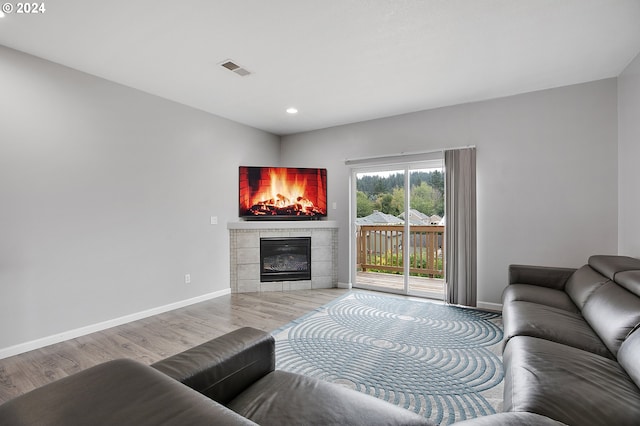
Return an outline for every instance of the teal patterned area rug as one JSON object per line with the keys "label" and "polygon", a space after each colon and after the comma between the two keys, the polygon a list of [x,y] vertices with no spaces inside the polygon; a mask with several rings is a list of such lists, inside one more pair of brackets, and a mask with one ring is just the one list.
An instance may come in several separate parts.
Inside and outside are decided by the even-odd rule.
{"label": "teal patterned area rug", "polygon": [[421,299],[361,291],[351,291],[340,298],[273,332],[276,342],[276,368],[334,382],[404,407],[443,425],[466,419],[492,414],[502,410],[503,372],[500,348],[502,333],[500,314],[446,305]]}

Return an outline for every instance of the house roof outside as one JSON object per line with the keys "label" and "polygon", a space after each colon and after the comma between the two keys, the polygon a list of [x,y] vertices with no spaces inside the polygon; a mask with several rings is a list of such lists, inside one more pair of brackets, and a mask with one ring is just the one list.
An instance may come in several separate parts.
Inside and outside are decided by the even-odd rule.
{"label": "house roof outside", "polygon": [[395,216],[378,211],[374,211],[373,213],[367,216],[355,219],[355,223],[358,225],[393,225],[404,224],[404,220],[401,219]]}
{"label": "house roof outside", "polygon": [[[415,225],[426,225],[430,224],[430,217],[427,215],[415,209],[409,209],[409,218],[410,224]],[[405,218],[405,212],[403,212],[398,215],[398,217],[404,220]]]}
{"label": "house roof outside", "polygon": [[[402,212],[398,217],[375,210],[371,215],[355,219],[355,223],[358,225],[395,225],[404,224],[405,212]],[[427,225],[444,225],[444,219],[437,215],[430,216],[414,209],[409,209],[409,216],[410,224],[422,226]]]}

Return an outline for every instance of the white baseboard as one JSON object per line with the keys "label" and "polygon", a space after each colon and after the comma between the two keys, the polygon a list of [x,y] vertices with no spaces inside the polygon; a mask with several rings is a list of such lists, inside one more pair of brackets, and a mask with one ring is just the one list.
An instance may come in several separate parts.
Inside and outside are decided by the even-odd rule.
{"label": "white baseboard", "polygon": [[483,309],[498,312],[502,312],[502,304],[478,301],[476,306],[480,309]]}
{"label": "white baseboard", "polygon": [[31,341],[4,348],[0,348],[0,359],[6,358],[67,340],[75,338],[148,317],[166,312],[197,303],[230,294],[230,288],[218,291],[188,299],[117,318],[67,331]]}
{"label": "white baseboard", "polygon": [[338,282],[337,285],[338,288],[345,289],[350,289],[352,288],[352,284],[350,283],[346,283]]}

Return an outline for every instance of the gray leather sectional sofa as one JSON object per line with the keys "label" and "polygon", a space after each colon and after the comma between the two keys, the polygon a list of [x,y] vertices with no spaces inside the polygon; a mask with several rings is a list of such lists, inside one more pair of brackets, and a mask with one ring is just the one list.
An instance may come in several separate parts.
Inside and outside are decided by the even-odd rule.
{"label": "gray leather sectional sofa", "polygon": [[[107,362],[29,392],[0,406],[0,426],[31,425],[93,425],[137,425],[320,425],[432,425],[425,418],[379,399],[330,383],[295,374],[274,370],[275,356],[273,336],[255,329],[242,328],[150,366],[124,359]],[[555,425],[560,424],[536,413],[498,413],[458,423],[462,426]]]}
{"label": "gray leather sectional sofa", "polygon": [[509,272],[510,284],[503,293],[504,349],[503,357],[505,373],[504,411],[537,413],[570,425],[640,425],[640,260],[628,257],[598,255],[589,258],[588,264],[576,270],[535,266],[511,265]]}

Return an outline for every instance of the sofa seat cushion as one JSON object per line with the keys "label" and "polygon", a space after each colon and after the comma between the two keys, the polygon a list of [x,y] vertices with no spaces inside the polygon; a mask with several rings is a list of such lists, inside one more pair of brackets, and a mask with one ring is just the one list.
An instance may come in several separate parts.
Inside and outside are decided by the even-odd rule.
{"label": "sofa seat cushion", "polygon": [[640,391],[618,363],[610,359],[582,350],[550,341],[526,336],[516,336],[510,340],[503,355],[505,371],[504,411],[528,411],[543,415],[568,424],[583,425],[637,425],[640,418]]}
{"label": "sofa seat cushion", "polygon": [[519,301],[514,301],[503,307],[504,339],[505,345],[515,336],[526,336],[535,337],[559,343],[594,353],[604,357],[613,358],[613,356],[602,341],[579,313],[569,312],[565,310],[534,303]]}
{"label": "sofa seat cushion", "polygon": [[23,425],[90,425],[94,426],[105,425],[196,425],[211,424],[211,419],[215,419],[215,425],[255,425],[252,422],[156,370],[131,360],[122,359],[104,363],[46,385],[0,405],[0,424],[16,426]]}
{"label": "sofa seat cushion", "polygon": [[277,370],[261,379],[229,403],[227,406],[239,414],[263,426],[274,425],[308,425],[312,424],[329,425],[432,425],[427,419],[407,410],[371,396],[334,384],[308,377]]}
{"label": "sofa seat cushion", "polygon": [[550,306],[578,314],[579,310],[565,291],[535,285],[523,284],[511,284],[504,290],[502,298],[503,306],[513,301],[523,301]]}

